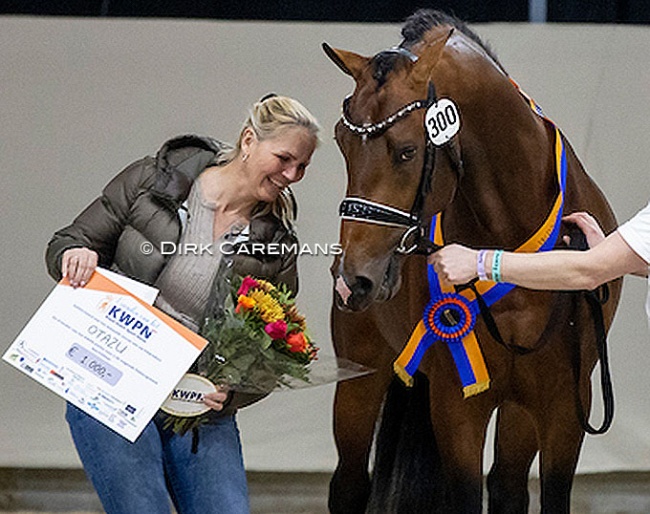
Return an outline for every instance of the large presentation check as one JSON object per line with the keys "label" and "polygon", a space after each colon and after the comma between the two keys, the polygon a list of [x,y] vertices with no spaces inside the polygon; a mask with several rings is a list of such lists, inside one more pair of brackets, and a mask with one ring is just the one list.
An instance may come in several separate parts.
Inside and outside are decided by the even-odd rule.
{"label": "large presentation check", "polygon": [[155,296],[147,286],[98,269],[84,288],[72,288],[65,278],[58,283],[3,356],[4,360],[109,427],[133,443],[207,343],[204,339],[152,306]]}

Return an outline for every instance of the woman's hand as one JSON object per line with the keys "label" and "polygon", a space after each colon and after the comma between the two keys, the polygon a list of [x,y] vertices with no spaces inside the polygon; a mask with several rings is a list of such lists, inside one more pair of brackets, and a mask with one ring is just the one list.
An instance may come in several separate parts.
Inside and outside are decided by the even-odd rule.
{"label": "woman's hand", "polygon": [[[589,248],[593,248],[604,240],[606,236],[605,235],[595,218],[586,212],[576,212],[563,217],[563,221],[575,224],[585,235]],[[565,242],[569,243],[568,236],[565,236]]]}
{"label": "woman's hand", "polygon": [[440,278],[444,283],[451,284],[464,284],[474,279],[477,275],[477,251],[456,244],[452,244],[441,249],[428,257],[428,263],[433,265]]}
{"label": "woman's hand", "polygon": [[64,252],[62,258],[62,273],[63,277],[67,277],[72,287],[84,287],[88,282],[98,264],[98,255],[95,251],[82,247],[69,249]]}
{"label": "woman's hand", "polygon": [[224,407],[224,405],[228,399],[229,393],[227,386],[217,386],[217,391],[212,393],[204,394],[204,402],[207,406],[216,411],[221,411]]}

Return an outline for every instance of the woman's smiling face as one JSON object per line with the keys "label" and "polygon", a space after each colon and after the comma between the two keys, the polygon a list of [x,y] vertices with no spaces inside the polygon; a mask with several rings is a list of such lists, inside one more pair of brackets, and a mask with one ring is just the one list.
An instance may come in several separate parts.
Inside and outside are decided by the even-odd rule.
{"label": "woman's smiling face", "polygon": [[298,126],[290,126],[280,130],[275,137],[259,141],[251,130],[243,135],[241,151],[246,157],[243,165],[248,172],[253,195],[260,201],[273,202],[284,188],[302,179],[316,147],[317,140],[306,128]]}

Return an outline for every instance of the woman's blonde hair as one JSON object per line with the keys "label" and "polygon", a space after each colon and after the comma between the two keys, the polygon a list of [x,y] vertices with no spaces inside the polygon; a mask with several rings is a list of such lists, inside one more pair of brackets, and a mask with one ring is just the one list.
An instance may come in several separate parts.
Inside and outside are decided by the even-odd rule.
{"label": "woman's blonde hair", "polygon": [[[315,117],[297,100],[287,97],[269,94],[253,105],[248,117],[242,127],[236,146],[232,151],[229,160],[240,156],[242,142],[245,130],[249,128],[253,131],[258,141],[275,138],[281,130],[291,127],[303,127],[318,141],[319,124]],[[296,204],[292,192],[287,187],[272,204],[268,204],[258,211],[256,215],[263,215],[271,212],[280,219],[287,229],[293,230],[293,225],[296,215]]]}

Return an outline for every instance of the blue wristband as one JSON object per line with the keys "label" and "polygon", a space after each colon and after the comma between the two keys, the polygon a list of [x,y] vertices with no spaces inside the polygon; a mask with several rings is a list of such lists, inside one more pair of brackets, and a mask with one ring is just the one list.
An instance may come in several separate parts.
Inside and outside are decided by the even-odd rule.
{"label": "blue wristband", "polygon": [[496,250],[494,253],[492,265],[492,280],[495,282],[501,282],[501,268],[502,258],[504,251],[502,250]]}

